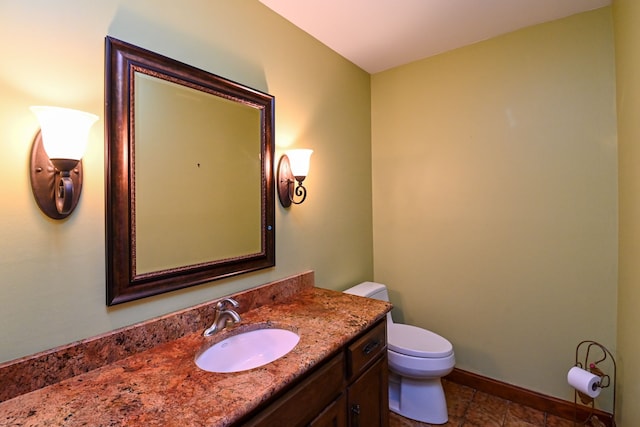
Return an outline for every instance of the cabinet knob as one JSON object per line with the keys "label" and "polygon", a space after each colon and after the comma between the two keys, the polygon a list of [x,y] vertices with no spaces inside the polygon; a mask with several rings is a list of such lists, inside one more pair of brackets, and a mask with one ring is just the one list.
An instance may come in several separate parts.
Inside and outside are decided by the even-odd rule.
{"label": "cabinet knob", "polygon": [[361,409],[359,404],[355,404],[351,406],[351,418],[352,420],[351,427],[359,427],[359,417]]}
{"label": "cabinet knob", "polygon": [[363,352],[365,355],[369,355],[370,354],[377,349],[380,345],[381,344],[379,340],[376,340],[369,343],[363,348]]}

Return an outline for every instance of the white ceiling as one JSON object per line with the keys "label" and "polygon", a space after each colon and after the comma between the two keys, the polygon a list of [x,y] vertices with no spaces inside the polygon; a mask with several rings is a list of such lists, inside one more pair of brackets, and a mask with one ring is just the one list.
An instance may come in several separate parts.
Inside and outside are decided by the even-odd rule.
{"label": "white ceiling", "polygon": [[378,72],[522,28],[609,5],[612,0],[259,0],[264,4],[335,51],[370,73]]}

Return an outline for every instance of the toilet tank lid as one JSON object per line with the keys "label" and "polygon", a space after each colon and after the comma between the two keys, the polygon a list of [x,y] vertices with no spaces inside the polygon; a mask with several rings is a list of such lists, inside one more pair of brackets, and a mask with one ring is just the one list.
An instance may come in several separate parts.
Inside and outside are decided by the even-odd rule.
{"label": "toilet tank lid", "polygon": [[448,340],[433,332],[411,325],[394,323],[387,325],[388,339],[388,348],[394,352],[416,357],[429,358],[440,358],[450,356],[453,352],[453,346]]}
{"label": "toilet tank lid", "polygon": [[368,297],[382,290],[386,289],[386,286],[382,284],[374,282],[363,282],[345,290],[344,293],[356,295],[361,296]]}

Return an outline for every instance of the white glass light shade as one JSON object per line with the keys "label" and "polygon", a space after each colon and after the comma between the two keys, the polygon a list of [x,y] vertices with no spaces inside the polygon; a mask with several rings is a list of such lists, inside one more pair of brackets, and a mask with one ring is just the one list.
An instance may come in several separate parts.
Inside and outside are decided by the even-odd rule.
{"label": "white glass light shade", "polygon": [[47,154],[50,159],[67,159],[80,160],[83,156],[85,152],[88,140],[89,131],[92,125],[98,120],[98,116],[88,113],[76,110],[58,107],[35,106],[30,108],[37,118],[41,129],[43,146]]}
{"label": "white glass light shade", "polygon": [[290,166],[292,175],[296,177],[306,177],[308,174],[310,162],[310,157],[314,150],[308,149],[296,149],[294,150],[290,150],[285,153],[289,159]]}

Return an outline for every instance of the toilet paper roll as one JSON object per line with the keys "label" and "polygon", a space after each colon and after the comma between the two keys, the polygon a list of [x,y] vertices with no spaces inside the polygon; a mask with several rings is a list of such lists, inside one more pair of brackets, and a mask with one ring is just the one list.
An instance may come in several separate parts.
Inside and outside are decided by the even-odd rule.
{"label": "toilet paper roll", "polygon": [[599,386],[600,382],[600,377],[578,367],[574,366],[568,371],[567,378],[568,383],[574,388],[592,398],[596,397],[600,394],[601,390]]}

